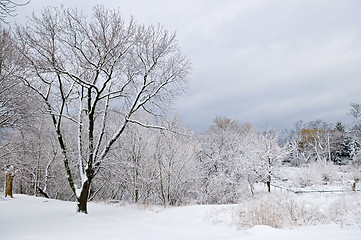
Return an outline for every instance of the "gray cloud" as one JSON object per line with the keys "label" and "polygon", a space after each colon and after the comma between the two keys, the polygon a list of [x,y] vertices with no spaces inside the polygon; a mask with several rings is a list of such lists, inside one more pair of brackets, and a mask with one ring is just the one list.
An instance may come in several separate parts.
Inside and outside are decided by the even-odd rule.
{"label": "gray cloud", "polygon": [[[189,91],[177,101],[175,108],[187,126],[200,130],[205,130],[216,116],[226,116],[242,122],[250,122],[259,127],[273,126],[279,128],[289,127],[298,120],[314,120],[318,118],[332,122],[339,121],[350,122],[350,118],[347,114],[351,102],[361,102],[361,1],[355,0],[342,1],[334,0],[296,0],[292,1],[284,0],[277,1],[263,0],[256,1],[242,0],[233,0],[217,1],[213,0],[145,1],[138,0],[128,1],[92,0],[68,1],[57,1],[57,5],[75,6],[87,13],[95,4],[103,4],[107,7],[118,8],[127,16],[133,14],[139,22],[150,24],[162,23],[167,29],[176,31],[181,46],[184,52],[193,62],[193,71],[190,77]],[[33,11],[38,12],[45,2],[40,0],[32,0],[26,8],[20,9],[18,19]]]}

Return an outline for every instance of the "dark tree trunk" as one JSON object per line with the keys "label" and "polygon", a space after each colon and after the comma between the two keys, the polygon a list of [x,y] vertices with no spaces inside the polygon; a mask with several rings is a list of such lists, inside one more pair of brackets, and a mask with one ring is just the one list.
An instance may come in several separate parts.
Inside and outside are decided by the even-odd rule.
{"label": "dark tree trunk", "polygon": [[90,187],[91,181],[92,180],[88,178],[84,183],[80,194],[80,198],[79,196],[77,200],[78,202],[78,212],[87,214],[88,213],[87,209],[87,205],[89,194]]}
{"label": "dark tree trunk", "polygon": [[266,183],[268,190],[269,194],[271,191],[271,176],[268,176],[268,179]]}
{"label": "dark tree trunk", "polygon": [[37,187],[40,194],[42,194],[45,198],[49,198],[49,196],[42,188],[38,187]]}
{"label": "dark tree trunk", "polygon": [[139,191],[137,188],[135,191],[135,203],[138,203],[139,199]]}

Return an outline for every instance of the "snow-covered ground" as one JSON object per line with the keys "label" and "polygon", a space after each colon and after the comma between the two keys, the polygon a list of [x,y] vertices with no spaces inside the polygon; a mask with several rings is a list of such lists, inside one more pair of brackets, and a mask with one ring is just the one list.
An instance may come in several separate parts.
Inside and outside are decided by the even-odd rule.
{"label": "snow-covered ground", "polygon": [[160,240],[164,239],[171,240],[181,239],[185,240],[216,239],[224,240],[229,239],[238,239],[242,240],[261,239],[274,240],[286,239],[299,240],[303,239],[332,240],[361,240],[361,229],[359,225],[342,227],[338,224],[321,225],[283,229],[277,229],[266,226],[257,226],[247,229],[240,229],[225,218],[233,219],[238,214],[236,205],[202,206],[189,206],[164,208],[160,207],[144,207],[140,206],[97,203],[89,203],[89,215],[77,214],[75,210],[75,203],[16,194],[14,199],[6,199],[0,198],[0,239],[19,240],[38,240],[77,239],[98,240],[102,239],[113,240],[117,239],[136,240]]}

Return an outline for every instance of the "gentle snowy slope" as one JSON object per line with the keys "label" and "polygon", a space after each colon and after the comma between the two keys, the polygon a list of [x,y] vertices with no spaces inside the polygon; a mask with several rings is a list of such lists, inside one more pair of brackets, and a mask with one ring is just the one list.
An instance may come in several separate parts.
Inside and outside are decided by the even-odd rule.
{"label": "gentle snowy slope", "polygon": [[69,240],[74,239],[102,239],[113,240],[117,239],[136,240],[152,240],[173,239],[198,240],[205,239],[209,240],[216,239],[240,239],[244,240],[259,239],[275,240],[286,239],[299,240],[303,239],[334,240],[359,240],[361,235],[361,228],[341,228],[336,225],[305,227],[289,230],[274,229],[266,226],[257,226],[247,230],[238,230],[234,227],[222,224],[214,224],[217,220],[212,217],[212,213],[219,211],[229,211],[229,215],[232,215],[233,206],[193,206],[164,208],[158,207],[151,207],[143,209],[138,206],[121,206],[89,203],[89,215],[75,214],[75,203],[20,195],[15,195],[15,199],[0,199],[0,239],[22,240],[29,239],[39,240],[46,239],[56,240],[65,239]]}

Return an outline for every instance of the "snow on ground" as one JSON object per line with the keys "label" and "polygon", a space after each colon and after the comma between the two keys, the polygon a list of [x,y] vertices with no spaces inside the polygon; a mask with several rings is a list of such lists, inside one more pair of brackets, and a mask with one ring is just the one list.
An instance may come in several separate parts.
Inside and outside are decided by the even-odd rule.
{"label": "snow on ground", "polygon": [[89,203],[89,215],[77,214],[75,210],[75,203],[21,195],[15,195],[15,199],[6,199],[0,198],[0,239],[21,240],[56,240],[64,239],[69,240],[76,239],[139,240],[175,240],[179,239],[190,240],[214,239],[225,240],[234,240],[238,239],[247,240],[255,239],[260,240],[265,239],[269,240],[278,239],[307,240],[311,239],[326,240],[359,240],[361,235],[361,228],[357,226],[343,228],[335,224],[293,228],[294,229],[277,229],[266,226],[256,226],[249,229],[238,229],[233,225],[222,223],[226,222],[221,219],[217,223],[215,212],[224,212],[223,216],[231,216],[235,214],[235,207],[231,205],[215,206],[189,206],[164,208],[160,207],[144,207],[133,205],[121,205],[98,203]]}

